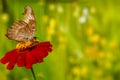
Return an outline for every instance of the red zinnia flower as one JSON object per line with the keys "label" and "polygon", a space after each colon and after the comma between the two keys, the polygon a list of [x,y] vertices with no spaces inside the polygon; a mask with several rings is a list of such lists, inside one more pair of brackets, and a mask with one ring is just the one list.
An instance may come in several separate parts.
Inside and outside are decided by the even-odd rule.
{"label": "red zinnia flower", "polygon": [[53,46],[49,43],[51,42],[43,42],[33,41],[29,41],[27,42],[22,42],[18,43],[18,46],[17,44],[16,49],[14,49],[6,53],[4,57],[1,59],[1,63],[5,64],[8,63],[7,68],[8,69],[10,70],[13,69],[15,64],[16,64],[20,67],[24,67],[24,65],[27,69],[32,68],[32,64],[43,62],[43,58],[47,56],[49,51],[50,52],[52,51],[51,47]]}

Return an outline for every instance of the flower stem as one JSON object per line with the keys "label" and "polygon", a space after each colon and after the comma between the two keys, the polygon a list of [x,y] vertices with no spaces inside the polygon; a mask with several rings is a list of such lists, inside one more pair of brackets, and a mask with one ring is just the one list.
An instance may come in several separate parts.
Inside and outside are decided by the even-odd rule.
{"label": "flower stem", "polygon": [[33,68],[31,68],[31,71],[34,78],[34,80],[36,80],[36,78]]}

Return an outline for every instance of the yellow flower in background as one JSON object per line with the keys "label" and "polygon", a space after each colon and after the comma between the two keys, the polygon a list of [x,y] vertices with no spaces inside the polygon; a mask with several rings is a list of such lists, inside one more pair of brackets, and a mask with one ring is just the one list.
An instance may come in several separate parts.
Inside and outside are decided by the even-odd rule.
{"label": "yellow flower in background", "polygon": [[99,51],[98,56],[98,58],[103,59],[112,59],[113,57],[113,53],[103,51]]}
{"label": "yellow flower in background", "polygon": [[106,43],[106,39],[103,37],[104,38],[100,38],[100,45],[103,47],[105,47]]}
{"label": "yellow flower in background", "polygon": [[7,22],[9,19],[9,15],[6,13],[4,13],[0,15],[0,19],[5,22]]}
{"label": "yellow flower in background", "polygon": [[46,29],[47,37],[48,41],[55,32],[56,20],[53,18],[52,17],[49,21],[49,25]]}
{"label": "yellow flower in background", "polygon": [[87,46],[85,49],[85,54],[89,57],[95,57],[96,56],[98,52],[98,48],[95,46]]}
{"label": "yellow flower in background", "polygon": [[49,22],[49,26],[52,28],[54,28],[56,25],[56,20],[53,18],[51,18]]}
{"label": "yellow flower in background", "polygon": [[87,76],[88,70],[86,66],[85,66],[81,68],[80,71],[80,75],[84,77]]}
{"label": "yellow flower in background", "polygon": [[91,27],[87,27],[86,32],[87,36],[92,36],[94,32],[93,28]]}
{"label": "yellow flower in background", "polygon": [[59,41],[63,43],[65,43],[67,41],[66,37],[65,37],[61,35],[59,37]]}
{"label": "yellow flower in background", "polygon": [[42,18],[43,22],[47,23],[48,21],[48,16],[46,15],[45,14]]}
{"label": "yellow flower in background", "polygon": [[94,43],[99,43],[100,37],[98,34],[94,34],[94,35],[90,37],[90,41]]}
{"label": "yellow flower in background", "polygon": [[107,58],[109,59],[113,58],[114,55],[112,54],[114,53],[108,52],[107,53]]}
{"label": "yellow flower in background", "polygon": [[80,73],[80,67],[78,66],[74,66],[76,67],[73,67],[72,71],[73,75],[80,75],[81,71]]}
{"label": "yellow flower in background", "polygon": [[49,6],[48,6],[51,11],[55,10],[56,6],[55,8],[55,4],[51,4],[53,3],[49,4]]}
{"label": "yellow flower in background", "polygon": [[76,6],[73,13],[73,16],[77,18],[78,16],[79,18],[79,14],[80,10],[79,6]]}
{"label": "yellow flower in background", "polygon": [[75,75],[79,76],[86,77],[88,72],[88,68],[85,66],[82,67],[76,66],[72,68],[72,74]]}
{"label": "yellow flower in background", "polygon": [[91,14],[92,13],[95,13],[96,11],[95,7],[93,5],[90,9]]}
{"label": "yellow flower in background", "polygon": [[54,30],[48,26],[47,29],[46,27],[47,33],[48,35],[52,35],[54,32]]}
{"label": "yellow flower in background", "polygon": [[106,53],[102,51],[101,50],[98,54],[98,57],[102,59],[108,58],[107,57],[107,53]]}
{"label": "yellow flower in background", "polygon": [[54,29],[53,29],[48,26],[49,27],[46,27],[47,40],[50,40],[52,35],[54,34]]}
{"label": "yellow flower in background", "polygon": [[113,51],[114,50],[118,49],[118,43],[115,41],[114,41],[110,43],[110,47]]}

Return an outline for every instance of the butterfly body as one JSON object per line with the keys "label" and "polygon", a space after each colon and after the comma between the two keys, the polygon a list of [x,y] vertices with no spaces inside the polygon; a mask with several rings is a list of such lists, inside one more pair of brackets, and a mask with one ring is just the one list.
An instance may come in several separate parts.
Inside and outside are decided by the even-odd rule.
{"label": "butterfly body", "polygon": [[6,35],[9,39],[14,40],[18,42],[24,42],[31,41],[35,40],[36,24],[36,22],[34,14],[32,8],[30,6],[26,6],[25,9],[24,14],[23,12],[24,18],[23,20],[18,20],[17,22],[13,23],[12,28],[11,28],[8,30]]}

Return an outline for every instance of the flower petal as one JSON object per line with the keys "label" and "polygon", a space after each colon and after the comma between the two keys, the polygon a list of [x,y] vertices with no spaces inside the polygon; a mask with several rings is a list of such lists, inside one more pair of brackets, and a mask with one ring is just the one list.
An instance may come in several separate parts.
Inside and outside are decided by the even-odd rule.
{"label": "flower petal", "polygon": [[16,65],[17,59],[17,58],[19,55],[19,53],[17,53],[13,56],[15,57],[12,57],[8,65],[7,64],[7,69],[11,70],[12,68],[13,70],[15,63]]}
{"label": "flower petal", "polygon": [[51,47],[53,46],[49,43],[51,42],[42,42],[38,44],[37,47],[42,49],[43,50],[50,52],[52,51]]}
{"label": "flower petal", "polygon": [[34,53],[36,52],[30,54],[33,56],[34,56],[34,57],[37,61],[38,62],[43,62],[43,59],[39,53],[39,52]]}
{"label": "flower petal", "polygon": [[40,42],[38,45],[38,47],[44,47],[44,46],[48,47],[52,47],[53,46],[49,43],[51,42]]}
{"label": "flower petal", "polygon": [[39,43],[34,47],[30,48],[29,48],[24,51],[20,52],[16,49],[13,50],[6,53],[4,57],[0,60],[0,62],[4,64],[8,63],[7,68],[8,69],[10,70],[14,68],[15,64],[16,64],[16,62],[19,67],[26,66],[27,69],[31,68],[33,64],[34,64],[38,62],[43,62],[43,58],[47,56],[49,51],[50,53],[52,51],[51,47],[53,46],[49,43],[51,42],[41,42]]}
{"label": "flower petal", "polygon": [[11,57],[12,59],[17,52],[17,50],[15,48],[14,50],[7,52],[4,57],[0,60],[1,63],[5,64],[11,60]]}
{"label": "flower petal", "polygon": [[38,62],[43,62],[43,58],[47,56],[49,51],[50,53],[52,51],[51,46],[53,46],[49,43],[51,42],[43,42],[41,43],[40,43],[34,48],[30,51],[31,55],[35,56],[33,57],[36,58]]}
{"label": "flower petal", "polygon": [[28,69],[32,67],[32,63],[33,64],[37,62],[35,58],[29,53],[26,53],[26,68]]}
{"label": "flower petal", "polygon": [[25,62],[26,64],[25,60],[26,62],[26,56],[25,58],[26,54],[24,53],[20,53],[20,54],[17,60],[17,65],[20,67],[25,66]]}

